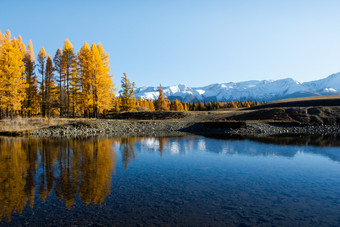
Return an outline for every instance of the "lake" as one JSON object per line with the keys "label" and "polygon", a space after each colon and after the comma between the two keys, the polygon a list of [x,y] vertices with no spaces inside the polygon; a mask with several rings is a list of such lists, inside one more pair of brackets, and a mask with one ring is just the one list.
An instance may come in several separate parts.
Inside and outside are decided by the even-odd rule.
{"label": "lake", "polygon": [[[61,139],[18,138],[0,137],[0,226],[41,225],[56,226],[64,225],[135,226],[273,226],[340,226],[340,148],[334,139],[330,142],[325,138],[313,138],[307,143],[296,138],[281,138],[260,140],[215,138],[193,136],[189,137],[113,138]],[[314,145],[315,141],[321,142]]]}

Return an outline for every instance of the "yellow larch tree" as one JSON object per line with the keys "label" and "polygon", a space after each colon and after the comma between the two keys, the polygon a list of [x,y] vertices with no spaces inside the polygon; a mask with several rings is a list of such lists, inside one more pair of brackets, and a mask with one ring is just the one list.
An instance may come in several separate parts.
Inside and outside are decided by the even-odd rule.
{"label": "yellow larch tree", "polygon": [[168,103],[168,101],[169,100],[165,99],[163,91],[161,84],[160,87],[158,91],[159,91],[159,96],[157,100],[155,100],[155,109],[159,111],[162,111],[169,110]]}
{"label": "yellow larch tree", "polygon": [[81,101],[82,111],[84,112],[84,116],[90,116],[95,117],[104,110],[113,108],[114,89],[114,85],[110,73],[110,67],[109,56],[104,50],[101,44],[96,45],[93,43],[90,48],[88,44],[85,42],[81,49],[78,52],[78,69],[79,81],[81,97]]}
{"label": "yellow larch tree", "polygon": [[51,57],[48,53],[47,61],[46,61],[45,80],[45,103],[46,113],[49,118],[55,111],[54,112],[54,107],[56,107],[56,97],[57,91],[56,86],[54,82],[54,71],[53,62]]}
{"label": "yellow larch tree", "polygon": [[25,96],[26,84],[26,80],[24,72],[25,68],[23,60],[23,55],[20,49],[19,42],[16,38],[11,39],[11,34],[9,30],[2,36],[0,46],[0,102],[1,116],[4,110],[7,116],[11,115],[12,119],[15,113],[15,112],[21,110],[22,106]]}
{"label": "yellow larch tree", "polygon": [[40,81],[40,86],[41,104],[41,112],[43,117],[45,117],[46,113],[46,85],[45,72],[46,56],[46,52],[43,46],[42,48],[39,52],[38,57],[38,70],[41,76]]}
{"label": "yellow larch tree", "polygon": [[63,67],[62,66],[62,55],[63,55],[61,47],[60,49],[59,47],[53,59],[54,67],[55,71],[58,74],[56,78],[57,78],[56,81],[58,84],[59,108],[59,114],[61,118],[63,115],[63,89],[64,79],[62,71]]}
{"label": "yellow larch tree", "polygon": [[24,106],[26,110],[29,117],[33,114],[37,114],[39,111],[37,110],[38,104],[37,106],[38,101],[37,84],[37,79],[35,73],[35,60],[32,41],[30,39],[30,41],[27,47],[26,52],[24,59],[25,70],[27,87],[25,104]]}
{"label": "yellow larch tree", "polygon": [[113,77],[110,73],[110,67],[109,54],[105,51],[100,43],[97,46],[98,52],[100,56],[100,64],[99,64],[101,69],[100,71],[101,73],[97,75],[96,81],[97,93],[97,102],[96,104],[98,112],[101,113],[105,110],[112,109],[113,105],[112,101],[114,97],[114,90]]}
{"label": "yellow larch tree", "polygon": [[86,117],[90,116],[91,110],[93,106],[92,90],[93,86],[93,78],[89,75],[91,74],[90,70],[90,66],[92,62],[91,55],[91,50],[86,41],[84,44],[78,52],[78,70],[80,77],[81,100],[81,108],[85,117]]}
{"label": "yellow larch tree", "polygon": [[73,52],[73,46],[70,41],[67,38],[64,43],[63,53],[62,56],[62,72],[64,79],[65,77],[66,93],[66,97],[65,99],[66,103],[65,107],[66,111],[66,116],[69,117],[70,109],[70,91],[72,79],[72,75],[71,75],[73,68],[77,65],[73,63],[77,60],[75,59],[75,55]]}
{"label": "yellow larch tree", "polygon": [[22,38],[23,37],[19,36],[18,37],[16,40],[18,46],[20,50],[20,52],[23,58],[25,57],[26,53],[26,47],[22,40]]}
{"label": "yellow larch tree", "polygon": [[177,111],[184,111],[184,109],[182,103],[180,102],[176,99],[175,100],[171,102],[170,106],[170,110]]}
{"label": "yellow larch tree", "polygon": [[93,43],[91,46],[91,55],[90,74],[92,86],[92,90],[93,108],[93,117],[97,117],[98,109],[98,85],[99,79],[104,72],[104,68],[102,60],[99,52],[97,46]]}
{"label": "yellow larch tree", "polygon": [[149,100],[148,103],[148,107],[151,111],[155,111],[155,109],[154,102],[151,100]]}
{"label": "yellow larch tree", "polygon": [[78,114],[81,113],[80,108],[80,75],[78,74],[77,63],[75,60],[72,64],[71,77],[71,85],[70,96],[71,104],[70,102],[71,107],[72,117],[74,117]]}

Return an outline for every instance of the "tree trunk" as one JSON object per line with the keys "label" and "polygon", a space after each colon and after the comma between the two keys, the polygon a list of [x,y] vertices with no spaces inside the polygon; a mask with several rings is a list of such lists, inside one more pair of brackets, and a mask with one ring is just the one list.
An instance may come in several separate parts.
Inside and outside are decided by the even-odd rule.
{"label": "tree trunk", "polygon": [[63,112],[62,107],[62,86],[61,88],[62,82],[62,76],[61,71],[59,72],[60,78],[59,76],[60,80],[59,88],[60,94],[59,106],[60,112],[60,117],[62,117],[62,110]]}
{"label": "tree trunk", "polygon": [[67,98],[66,109],[67,113],[66,114],[67,118],[69,118],[69,69],[67,69],[67,80],[66,78],[67,82],[66,80],[67,84],[67,88],[66,93]]}

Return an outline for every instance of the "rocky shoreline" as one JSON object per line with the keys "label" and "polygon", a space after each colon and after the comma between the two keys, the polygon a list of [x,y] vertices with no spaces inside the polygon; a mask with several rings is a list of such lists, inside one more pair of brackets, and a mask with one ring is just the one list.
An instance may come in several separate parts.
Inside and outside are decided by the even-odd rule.
{"label": "rocky shoreline", "polygon": [[173,136],[189,134],[204,135],[225,135],[256,136],[292,135],[296,134],[315,135],[340,134],[340,127],[337,125],[305,125],[289,124],[275,123],[253,122],[203,122],[181,121],[165,121],[161,120],[147,121],[119,120],[96,120],[90,123],[76,122],[71,124],[52,126],[45,128],[36,129],[26,133],[26,134],[38,137],[63,137],[86,136],[92,136],[105,135],[121,137],[130,136]]}
{"label": "rocky shoreline", "polygon": [[[52,120],[44,124],[37,125],[34,121],[30,122],[27,129],[22,128],[0,132],[0,135],[15,136],[27,135],[39,137],[72,137],[105,135],[118,137],[139,136],[171,136],[191,134],[197,135],[246,136],[262,137],[266,136],[295,135],[336,135],[340,134],[340,106],[326,106],[321,104],[329,104],[324,100],[316,100],[312,101],[320,106],[310,106],[310,103],[304,99],[298,102],[271,103],[252,108],[228,109],[213,111],[147,111],[125,112],[108,112],[100,116],[100,119],[92,119],[80,118],[68,119],[70,118]],[[285,106],[276,106],[280,104]]]}
{"label": "rocky shoreline", "polygon": [[297,135],[301,134],[310,135],[317,135],[336,134],[340,134],[340,127],[336,125],[314,125],[294,126],[296,125],[287,126],[278,124],[258,123],[249,123],[249,126],[245,129],[241,129],[231,130],[225,133],[230,134],[242,135],[257,136],[263,136],[286,135],[292,135],[296,134]]}

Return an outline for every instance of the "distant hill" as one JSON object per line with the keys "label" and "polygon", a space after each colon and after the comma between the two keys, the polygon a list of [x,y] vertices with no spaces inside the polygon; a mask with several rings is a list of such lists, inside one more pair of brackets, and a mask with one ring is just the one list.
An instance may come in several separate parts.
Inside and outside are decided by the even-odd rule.
{"label": "distant hill", "polygon": [[[217,83],[202,87],[192,87],[182,84],[167,87],[163,87],[164,95],[168,97],[171,101],[176,99],[188,102],[197,101],[245,101],[265,101],[265,102],[283,99],[305,97],[332,95],[340,95],[340,72],[329,76],[323,79],[301,83],[290,78],[275,80],[264,80],[260,81],[256,80],[235,83],[231,82],[227,83]],[[158,87],[141,87],[136,89],[135,94],[136,98],[151,99],[155,99],[159,96]]]}

